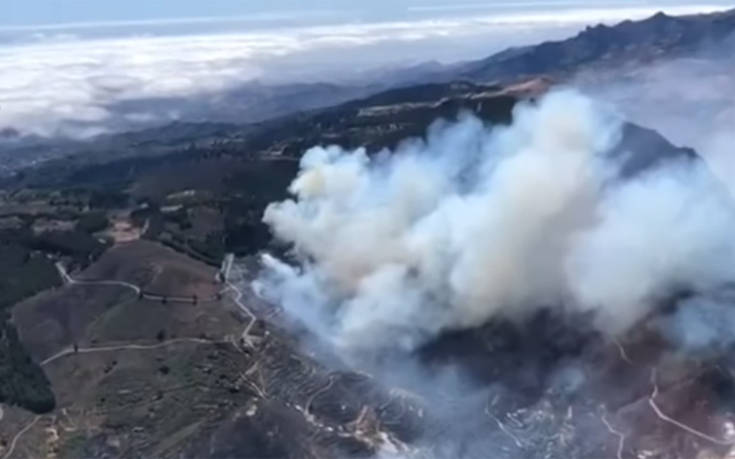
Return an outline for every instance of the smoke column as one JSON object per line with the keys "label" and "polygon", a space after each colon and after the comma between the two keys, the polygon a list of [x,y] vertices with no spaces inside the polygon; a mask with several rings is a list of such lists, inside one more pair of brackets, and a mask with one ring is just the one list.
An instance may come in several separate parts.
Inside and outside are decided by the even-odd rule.
{"label": "smoke column", "polygon": [[536,103],[519,103],[510,126],[487,126],[468,114],[454,123],[435,122],[424,140],[409,140],[395,150],[368,156],[362,148],[350,152],[337,147],[313,147],[302,157],[300,173],[289,188],[294,198],[268,206],[264,218],[276,238],[292,245],[296,266],[265,255],[263,273],[256,283],[259,290],[305,322],[311,329],[344,349],[395,347],[410,350],[444,331],[477,326],[494,317],[521,319],[545,306],[568,311],[592,311],[601,331],[619,334],[650,312],[673,287],[704,292],[717,288],[735,277],[735,247],[732,241],[735,215],[728,195],[701,162],[670,160],[625,181],[617,174],[624,158],[610,154],[622,136],[622,122],[615,114],[579,93],[568,90],[550,93]]}

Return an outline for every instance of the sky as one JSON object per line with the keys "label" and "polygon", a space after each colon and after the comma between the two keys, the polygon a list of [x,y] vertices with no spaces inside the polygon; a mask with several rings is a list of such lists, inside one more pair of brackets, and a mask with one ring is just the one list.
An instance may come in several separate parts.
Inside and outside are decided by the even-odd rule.
{"label": "sky", "polygon": [[[28,135],[86,137],[123,129],[140,128],[177,120],[202,121],[200,113],[180,111],[181,101],[192,99],[216,100],[255,80],[270,85],[317,81],[351,85],[364,82],[377,72],[436,60],[444,64],[481,58],[509,47],[568,37],[588,25],[648,17],[661,9],[671,14],[684,14],[724,9],[729,3],[719,0],[701,2],[626,0],[468,0],[460,3],[443,0],[373,0],[364,3],[351,0],[140,0],[0,0],[0,68],[12,68],[14,72],[0,72],[0,130],[10,127]],[[247,122],[246,118],[225,121]]]}
{"label": "sky", "polygon": [[[116,2],[93,0],[4,0],[11,5],[0,18],[0,24],[9,25],[17,25],[117,21],[152,20],[157,19],[211,17],[216,16],[244,16],[256,14],[285,14],[301,11],[358,11],[355,5],[362,3],[349,0],[255,0],[209,0],[205,2],[198,0],[130,0],[122,2]],[[413,7],[437,7],[447,6],[448,2],[428,1],[419,2],[408,0],[374,0],[369,3],[371,11],[397,13]],[[517,4],[530,2],[510,2],[506,1],[477,2],[474,6],[481,4],[500,6],[510,3]],[[552,0],[542,3],[554,3]]]}
{"label": "sky", "polygon": [[[325,21],[356,20],[365,21],[444,16],[457,13],[500,12],[520,11],[531,12],[550,9],[591,8],[651,6],[696,5],[696,2],[681,0],[503,0],[472,0],[461,2],[450,2],[446,0],[372,0],[368,2],[356,2],[352,0],[139,0],[113,1],[84,0],[4,0],[3,13],[0,17],[0,26],[13,26],[18,27],[39,25],[122,22],[157,21],[176,19],[228,18],[281,19],[309,16]],[[725,4],[729,2],[715,0],[699,3],[716,4]]]}
{"label": "sky", "polygon": [[198,0],[133,0],[118,2],[88,0],[4,0],[10,4],[0,19],[0,24],[7,26],[19,26],[73,23],[147,21],[177,18],[186,18],[281,15],[298,12],[319,10],[330,11],[337,9],[345,11],[351,9],[348,2],[305,0],[307,1],[274,0],[270,1],[224,0],[209,0],[205,2]]}

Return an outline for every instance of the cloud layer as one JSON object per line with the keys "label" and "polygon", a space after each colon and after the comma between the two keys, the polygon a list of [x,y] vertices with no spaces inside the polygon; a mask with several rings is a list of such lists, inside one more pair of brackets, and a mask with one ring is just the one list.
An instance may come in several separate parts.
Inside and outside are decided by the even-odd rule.
{"label": "cloud layer", "polygon": [[[257,78],[268,84],[323,80],[356,82],[366,69],[406,65],[434,59],[448,62],[485,56],[506,46],[528,44],[544,39],[561,38],[587,23],[643,17],[661,8],[647,6],[609,9],[577,7],[556,11],[511,12],[486,16],[408,20],[403,21],[257,29],[251,32],[214,33],[217,21],[208,22],[209,32],[193,35],[158,36],[143,34],[121,38],[87,39],[88,28],[17,29],[0,31],[5,35],[30,37],[30,41],[0,47],[0,67],[13,70],[0,73],[0,128],[13,127],[23,132],[48,136],[59,135],[86,137],[105,132],[136,128],[178,119],[217,121],[217,107],[228,107],[230,92]],[[718,10],[718,5],[665,7],[671,13]],[[203,113],[180,101],[194,97],[207,102],[210,109]],[[229,112],[223,120],[247,122],[255,112],[244,110],[241,119]],[[145,30],[156,30],[147,23]]]}

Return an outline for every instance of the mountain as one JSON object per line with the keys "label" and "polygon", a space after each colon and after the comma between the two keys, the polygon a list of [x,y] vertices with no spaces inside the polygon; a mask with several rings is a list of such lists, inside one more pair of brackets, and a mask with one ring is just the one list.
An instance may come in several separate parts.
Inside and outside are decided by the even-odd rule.
{"label": "mountain", "polygon": [[[435,80],[418,84],[402,73],[389,76],[407,84],[318,108],[326,99],[348,97],[338,89],[299,87],[285,93],[306,105],[291,113],[286,100],[266,94],[253,100],[280,115],[246,122],[179,122],[144,130],[61,144],[56,152],[35,138],[23,147],[45,159],[0,182],[0,376],[0,409],[0,453],[5,457],[250,457],[306,458],[355,457],[420,457],[420,447],[443,457],[516,459],[531,458],[725,457],[728,429],[735,392],[729,355],[697,358],[675,355],[648,322],[617,341],[590,330],[587,315],[563,316],[544,309],[523,321],[493,320],[472,329],[446,332],[412,353],[432,376],[440,375],[444,387],[415,393],[409,380],[392,387],[335,356],[276,305],[265,302],[248,289],[260,266],[255,255],[264,250],[288,255],[288,249],[274,242],[261,217],[267,204],[285,199],[305,149],[317,145],[365,147],[370,155],[412,138],[422,138],[437,119],[455,120],[468,111],[494,127],[508,124],[519,101],[533,102],[553,86],[553,79],[578,69],[620,61],[652,59],[691,51],[706,43],[728,40],[734,13],[677,18],[658,15],[644,21],[591,28],[568,40],[513,50],[455,68],[449,82],[434,63],[417,70]],[[645,173],[664,161],[699,159],[695,151],[674,145],[655,131],[628,123],[612,153],[623,159],[622,179]],[[228,252],[239,256],[233,279],[242,291],[222,281],[218,268]],[[672,418],[714,436],[694,435],[655,413],[659,406]],[[11,131],[5,141],[22,143]]]}
{"label": "mountain", "polygon": [[[247,264],[238,268],[242,286],[257,273],[258,264],[252,256],[263,249],[280,250],[261,221],[265,205],[284,198],[305,147],[334,143],[376,152],[413,136],[420,138],[437,118],[453,119],[468,111],[494,125],[507,124],[518,101],[535,99],[549,88],[549,80],[538,79],[507,87],[464,82],[427,84],[394,89],[325,109],[293,115],[248,126],[183,124],[103,139],[105,155],[82,155],[72,160],[52,160],[6,182],[0,202],[0,221],[7,252],[20,255],[0,259],[10,285],[30,272],[39,284],[7,299],[9,350],[0,347],[0,371],[4,353],[14,356],[8,370],[18,375],[9,390],[0,385],[7,418],[0,425],[0,440],[9,445],[13,435],[30,425],[17,449],[30,457],[252,457],[317,458],[369,457],[385,446],[406,455],[427,438],[457,440],[466,457],[480,457],[490,448],[498,448],[498,458],[514,458],[519,449],[504,431],[523,432],[532,444],[523,444],[524,457],[606,458],[613,448],[607,438],[584,437],[585,426],[598,421],[595,410],[578,400],[594,398],[642,417],[643,409],[631,402],[645,390],[646,364],[631,370],[621,365],[614,349],[600,335],[579,333],[558,317],[540,317],[526,325],[494,322],[475,330],[447,334],[418,351],[421,359],[439,372],[465,368],[479,385],[517,387],[498,400],[479,400],[477,395],[459,399],[392,388],[335,358],[280,310],[249,293],[237,298],[215,282],[215,267],[226,252],[237,252]],[[695,156],[691,150],[674,147],[656,132],[628,124],[613,154],[628,155],[623,174],[638,174],[660,161]],[[556,377],[548,371],[573,357],[590,366],[590,381],[576,401],[542,391]],[[237,341],[249,319],[238,308],[238,300],[258,316],[247,343]],[[69,267],[71,274],[64,287],[54,273],[54,261]],[[521,413],[511,426],[480,413],[488,406],[500,420],[512,413]],[[711,384],[695,380],[685,382],[696,387],[701,397],[710,397]],[[619,378],[631,375],[639,382],[613,390]],[[551,431],[569,431],[569,441],[551,440]],[[657,425],[632,438],[662,435]],[[572,404],[576,418],[565,418]],[[667,385],[662,392],[669,398],[673,389]],[[604,394],[593,392],[600,386],[610,390]],[[45,442],[49,430],[59,435]]]}
{"label": "mountain", "polygon": [[566,40],[546,42],[538,45],[508,49],[484,59],[460,65],[450,70],[445,77],[462,78],[479,81],[501,81],[517,79],[541,74],[563,76],[578,70],[583,67],[613,65],[624,62],[629,64],[679,56],[694,52],[728,45],[735,37],[735,10],[718,13],[675,17],[660,13],[641,21],[625,21],[613,26],[599,25],[588,27],[577,35]]}

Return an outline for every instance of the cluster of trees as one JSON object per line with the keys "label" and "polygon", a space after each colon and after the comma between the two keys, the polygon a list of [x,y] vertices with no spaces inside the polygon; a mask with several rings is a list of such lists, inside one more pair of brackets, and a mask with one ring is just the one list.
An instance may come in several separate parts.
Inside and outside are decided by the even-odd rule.
{"label": "cluster of trees", "polygon": [[128,207],[129,202],[129,196],[125,193],[121,191],[112,189],[111,190],[103,189],[93,189],[90,191],[89,202],[89,207],[96,209],[112,209]]}
{"label": "cluster of trees", "polygon": [[100,255],[106,247],[89,233],[108,225],[104,214],[90,215],[89,219],[82,219],[74,231],[51,231],[35,235],[28,226],[18,229],[0,231],[0,403],[16,405],[37,413],[46,413],[55,407],[55,399],[48,380],[40,366],[32,360],[20,341],[16,330],[10,320],[10,308],[15,304],[46,289],[61,285],[61,280],[51,259],[46,254],[58,254],[70,257],[79,265],[85,265]]}
{"label": "cluster of trees", "polygon": [[109,220],[104,212],[99,211],[97,212],[92,212],[82,215],[78,220],[75,227],[76,230],[90,234],[105,230],[110,224]]}
{"label": "cluster of trees", "polygon": [[26,352],[19,340],[16,329],[6,320],[0,323],[0,402],[17,405],[39,414],[52,411],[55,406],[55,398],[49,382],[40,366],[35,363]]}
{"label": "cluster of trees", "polygon": [[41,291],[62,283],[51,261],[41,254],[35,254],[27,247],[20,244],[23,239],[18,233],[3,232],[0,236],[0,298],[0,402],[17,405],[38,413],[48,412],[54,408],[55,400],[48,381],[40,367],[29,356],[18,339],[17,331],[10,322],[9,308],[14,304]]}
{"label": "cluster of trees", "polygon": [[192,226],[187,209],[183,207],[178,211],[163,214],[157,205],[149,203],[148,207],[137,209],[131,213],[131,220],[138,226],[143,226],[148,222],[147,231],[144,237],[151,240],[155,240],[176,250],[188,254],[194,258],[209,264],[218,265],[226,252],[225,237],[224,232],[215,230],[210,232],[203,238],[199,236],[193,236],[187,232]]}
{"label": "cluster of trees", "polygon": [[74,231],[51,231],[45,232],[31,238],[28,245],[34,250],[41,251],[47,253],[56,254],[70,257],[79,266],[86,266],[92,261],[98,258],[106,249],[107,245],[101,242],[96,238],[86,232],[76,230]]}
{"label": "cluster of trees", "polygon": [[224,234],[218,231],[207,233],[205,240],[195,239],[190,240],[188,244],[191,249],[200,254],[211,259],[220,260],[224,257],[225,253]]}
{"label": "cluster of trees", "polygon": [[[12,241],[4,240],[0,247],[0,311],[9,307],[18,302],[43,290],[61,284],[60,279],[52,262],[43,255],[33,253],[29,248]],[[4,237],[0,232],[0,241]]]}

